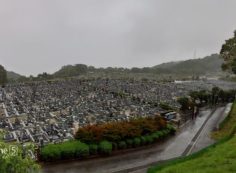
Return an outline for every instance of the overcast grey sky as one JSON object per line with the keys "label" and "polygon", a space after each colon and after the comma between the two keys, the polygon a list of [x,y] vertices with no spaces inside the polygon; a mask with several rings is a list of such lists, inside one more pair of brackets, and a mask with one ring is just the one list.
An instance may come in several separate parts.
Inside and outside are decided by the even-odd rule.
{"label": "overcast grey sky", "polygon": [[62,65],[80,63],[101,67],[113,66],[134,67],[152,66],[164,62],[193,58],[195,48],[199,58],[214,53],[218,53],[224,40],[232,36],[233,32],[236,28],[236,0],[0,0],[0,64],[3,64],[8,70],[12,70],[25,75],[41,73],[45,71],[51,73],[59,69]]}

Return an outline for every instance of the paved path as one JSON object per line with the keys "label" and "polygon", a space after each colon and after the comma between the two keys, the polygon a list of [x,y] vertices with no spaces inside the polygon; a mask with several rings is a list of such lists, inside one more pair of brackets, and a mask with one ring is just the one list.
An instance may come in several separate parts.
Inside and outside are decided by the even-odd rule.
{"label": "paved path", "polygon": [[205,126],[203,128],[201,132],[197,138],[195,140],[191,148],[188,153],[189,154],[196,152],[206,147],[215,142],[211,137],[211,132],[217,129],[218,129],[218,125],[224,120],[230,111],[231,109],[232,103],[231,103],[226,106],[227,107],[222,107],[216,110],[214,114],[210,118],[207,122]]}
{"label": "paved path", "polygon": [[[160,161],[169,159],[181,156],[185,152],[188,147],[191,149],[190,152],[196,151],[210,144],[215,141],[210,141],[204,142],[206,138],[204,136],[208,135],[214,125],[218,124],[224,107],[222,107],[217,109],[210,117],[211,111],[207,110],[201,111],[199,115],[194,122],[190,122],[179,132],[173,137],[160,144],[154,145],[145,149],[142,149],[134,152],[126,153],[105,158],[94,159],[85,161],[76,161],[63,164],[57,164],[44,167],[43,173],[126,173],[130,172],[135,173],[144,173],[151,164],[154,164]],[[193,138],[198,139],[196,143],[192,142]],[[209,124],[210,128],[204,128],[208,126]],[[196,138],[196,133],[198,135]]]}

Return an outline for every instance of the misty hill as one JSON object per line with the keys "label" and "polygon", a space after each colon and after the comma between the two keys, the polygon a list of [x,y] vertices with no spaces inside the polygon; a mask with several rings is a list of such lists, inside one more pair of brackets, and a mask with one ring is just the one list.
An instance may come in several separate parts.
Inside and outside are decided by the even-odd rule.
{"label": "misty hill", "polygon": [[223,62],[223,59],[217,54],[213,54],[210,56],[208,56],[204,58],[196,59],[192,59],[184,61],[172,62],[168,63],[164,63],[153,67],[157,72],[162,73],[167,73],[186,74],[190,74],[188,75],[195,74],[201,74],[199,75],[208,74],[212,74],[221,73],[221,66]]}
{"label": "misty hill", "polygon": [[7,79],[10,80],[17,80],[23,76],[19,74],[12,71],[7,71]]}
{"label": "misty hill", "polygon": [[68,77],[77,76],[82,74],[86,74],[88,72],[88,68],[87,65],[81,64],[77,64],[75,65],[68,65],[64,66],[58,71],[53,74],[53,76],[58,77]]}
{"label": "misty hill", "polygon": [[223,60],[218,54],[213,54],[204,58],[197,59],[193,59],[182,61],[171,62],[165,63],[151,67],[137,68],[135,67],[130,69],[126,68],[115,68],[111,67],[103,68],[97,68],[83,64],[68,65],[64,66],[53,74],[49,74],[45,72],[40,74],[36,77],[31,78],[27,78],[14,72],[7,72],[8,80],[13,81],[42,80],[48,80],[56,78],[74,77],[82,75],[86,76],[95,77],[126,77],[143,78],[148,77],[152,77],[156,79],[159,77],[167,76],[178,77],[184,77],[182,78],[189,77],[199,75],[209,75],[214,76],[223,74],[221,67]]}
{"label": "misty hill", "polygon": [[[182,61],[173,62],[165,63],[152,67],[137,68],[135,67],[131,69],[123,68],[114,68],[110,67],[106,68],[96,68],[92,66],[88,66],[83,64],[70,65],[64,66],[59,70],[52,75],[51,77],[70,77],[74,76],[85,75],[89,73],[98,74],[110,74],[108,75],[115,74],[124,74],[122,75],[129,74],[137,74],[137,75],[141,73],[146,74],[146,73],[158,75],[158,74],[177,75],[189,76],[194,75],[216,75],[222,73],[221,66],[222,62],[223,64],[223,59],[217,54],[213,54],[204,58],[197,59],[193,59]],[[46,74],[42,74],[41,77],[44,76],[46,77]]]}

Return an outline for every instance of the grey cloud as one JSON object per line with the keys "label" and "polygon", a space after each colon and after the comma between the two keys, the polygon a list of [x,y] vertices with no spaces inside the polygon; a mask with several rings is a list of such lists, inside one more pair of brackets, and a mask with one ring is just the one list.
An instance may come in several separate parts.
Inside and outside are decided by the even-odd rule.
{"label": "grey cloud", "polygon": [[60,66],[67,64],[82,63],[99,67],[102,66],[122,66],[127,67],[140,66],[150,66],[169,61],[192,58],[196,48],[198,57],[202,57],[219,51],[224,40],[231,36],[236,28],[235,20],[236,16],[235,5],[236,7],[236,1],[232,0],[223,1],[219,0],[138,0],[71,0],[67,1],[61,0],[23,0],[19,1],[15,0],[0,0],[0,64],[5,65],[7,69],[15,71],[26,75],[39,73],[45,71],[50,73],[60,68]]}

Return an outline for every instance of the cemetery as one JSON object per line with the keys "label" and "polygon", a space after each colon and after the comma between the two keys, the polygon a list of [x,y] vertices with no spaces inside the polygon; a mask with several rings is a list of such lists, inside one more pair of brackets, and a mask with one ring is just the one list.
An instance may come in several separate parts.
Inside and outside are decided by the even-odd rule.
{"label": "cemetery", "polygon": [[[4,142],[17,142],[22,144],[31,142],[41,147],[51,144],[56,144],[75,139],[77,133],[79,129],[89,126],[106,124],[107,123],[128,122],[134,119],[153,117],[163,114],[166,110],[160,105],[164,103],[176,111],[181,108],[177,100],[179,97],[188,96],[190,91],[210,90],[216,86],[226,89],[231,89],[235,87],[235,84],[230,82],[212,81],[173,82],[162,83],[157,81],[142,81],[115,79],[105,79],[99,78],[97,79],[73,79],[65,80],[45,81],[30,83],[10,84],[0,90],[0,128],[5,131]],[[171,117],[176,117],[176,113],[172,111],[171,115],[169,111],[165,119],[171,119]]]}

